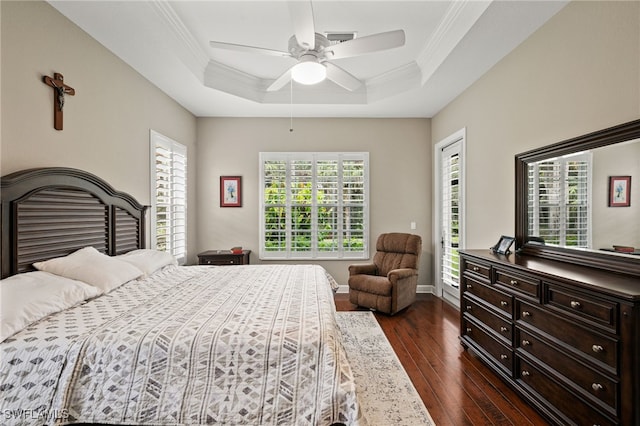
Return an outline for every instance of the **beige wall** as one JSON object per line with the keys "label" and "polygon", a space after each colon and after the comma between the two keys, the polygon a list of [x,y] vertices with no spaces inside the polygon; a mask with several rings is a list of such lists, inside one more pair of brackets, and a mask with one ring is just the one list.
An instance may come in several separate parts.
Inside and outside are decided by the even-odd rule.
{"label": "beige wall", "polygon": [[[382,232],[411,232],[421,235],[425,243],[421,267],[420,285],[433,285],[431,274],[431,176],[430,119],[294,119],[294,133],[289,132],[289,119],[213,118],[200,118],[198,122],[198,201],[198,250],[226,249],[238,244],[253,251],[251,261],[258,264],[259,234],[259,199],[258,153],[262,151],[318,151],[322,152],[351,151],[370,153],[370,237],[373,241]],[[219,208],[219,179],[220,175],[241,175],[243,179],[243,208]],[[346,285],[348,261],[326,261],[321,263],[340,284]],[[416,221],[417,229],[412,231],[409,224]]]}
{"label": "beige wall", "polygon": [[514,154],[607,127],[640,118],[640,2],[592,2],[574,1],[565,8],[432,119],[432,142],[436,143],[462,127],[467,129],[467,166],[466,173],[467,196],[466,247],[471,248],[490,247],[501,234],[513,235],[515,231],[514,210]]}
{"label": "beige wall", "polygon": [[[640,139],[632,143],[604,147],[593,150],[593,177],[592,242],[595,249],[610,248],[614,245],[623,245],[640,248]],[[630,197],[630,207],[609,207],[609,176],[631,176]]]}
{"label": "beige wall", "polygon": [[[63,166],[83,169],[102,177],[117,189],[128,192],[145,205],[150,203],[149,162],[149,130],[153,129],[187,146],[191,157],[195,159],[196,118],[46,3],[42,2],[13,2],[1,1],[0,5],[2,38],[1,77],[2,104],[1,153],[0,171],[2,175],[26,168],[48,166]],[[64,130],[58,131],[53,128],[53,90],[42,82],[42,75],[51,75],[55,72],[63,73],[66,83],[76,90],[75,96],[67,96],[64,108]],[[190,223],[195,224],[195,160],[189,176],[190,194]],[[189,247],[195,247],[195,226],[189,230]]]}
{"label": "beige wall", "polygon": [[[514,154],[640,117],[640,2],[573,2],[432,119],[295,119],[293,133],[289,133],[289,119],[257,119],[195,118],[46,3],[0,1],[0,5],[2,56],[0,72],[2,92],[0,174],[29,167],[64,166],[82,168],[103,177],[115,187],[127,191],[144,203],[149,204],[148,129],[153,129],[189,146],[189,260],[202,250],[239,244],[257,251],[258,235],[258,151],[369,151],[371,163],[371,238],[384,231],[409,231],[410,221],[416,221],[424,242],[422,285],[432,283],[432,145],[465,126],[467,130],[467,247],[489,247],[502,234],[514,234]],[[53,130],[52,90],[41,82],[42,75],[62,72],[68,84],[76,88],[76,96],[66,99],[64,131]],[[237,175],[244,177],[244,207],[221,209],[218,205],[219,175]],[[346,262],[324,262],[340,283],[346,283]]]}

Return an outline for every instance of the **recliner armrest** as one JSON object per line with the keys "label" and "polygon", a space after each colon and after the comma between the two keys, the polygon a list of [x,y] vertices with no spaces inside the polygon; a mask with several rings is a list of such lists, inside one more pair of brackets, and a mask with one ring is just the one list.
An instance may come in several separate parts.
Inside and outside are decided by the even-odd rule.
{"label": "recliner armrest", "polygon": [[417,275],[417,270],[415,269],[404,268],[400,269],[390,270],[387,276],[389,280],[393,283],[393,282],[397,282],[399,280]]}
{"label": "recliner armrest", "polygon": [[361,274],[372,275],[377,275],[377,266],[374,264],[353,264],[348,267],[349,271],[349,275],[357,275]]}

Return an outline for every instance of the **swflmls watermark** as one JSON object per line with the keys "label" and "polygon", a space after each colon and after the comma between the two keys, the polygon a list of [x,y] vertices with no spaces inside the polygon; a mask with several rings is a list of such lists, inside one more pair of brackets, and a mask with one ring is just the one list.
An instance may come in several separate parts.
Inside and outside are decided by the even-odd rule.
{"label": "swflmls watermark", "polygon": [[66,409],[56,410],[43,410],[21,409],[16,409],[12,410],[7,409],[0,411],[0,418],[7,420],[50,420],[69,419],[69,413]]}

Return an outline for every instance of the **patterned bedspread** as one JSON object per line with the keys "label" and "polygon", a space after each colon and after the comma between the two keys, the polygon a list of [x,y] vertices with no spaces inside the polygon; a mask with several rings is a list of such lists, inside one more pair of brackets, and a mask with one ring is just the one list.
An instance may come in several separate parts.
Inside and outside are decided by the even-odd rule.
{"label": "patterned bedspread", "polygon": [[358,414],[353,377],[342,347],[341,335],[335,321],[331,282],[324,269],[313,265],[248,265],[229,267],[192,266],[188,267],[170,267],[148,278],[128,283],[110,293],[36,323],[0,344],[0,423],[22,425],[89,423],[158,425],[198,424],[251,425],[328,425],[338,422],[356,425]]}

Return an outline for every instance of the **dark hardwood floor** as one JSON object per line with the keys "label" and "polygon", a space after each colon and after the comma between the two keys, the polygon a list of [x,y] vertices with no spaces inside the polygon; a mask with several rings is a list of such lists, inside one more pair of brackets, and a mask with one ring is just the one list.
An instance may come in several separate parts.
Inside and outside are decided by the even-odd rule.
{"label": "dark hardwood floor", "polygon": [[[405,310],[393,316],[375,313],[376,317],[437,426],[484,425],[548,425],[546,421],[472,354],[464,350],[459,342],[459,312],[440,298],[427,294],[419,294],[416,302]],[[335,296],[338,311],[360,310],[349,302],[347,294],[340,293]]]}

